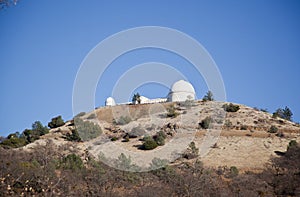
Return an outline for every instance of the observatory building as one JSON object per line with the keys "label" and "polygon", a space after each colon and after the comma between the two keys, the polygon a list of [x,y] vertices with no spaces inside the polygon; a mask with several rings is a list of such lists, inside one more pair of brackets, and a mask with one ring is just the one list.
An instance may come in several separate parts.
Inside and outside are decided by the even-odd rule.
{"label": "observatory building", "polygon": [[112,97],[108,97],[105,102],[105,105],[108,106],[115,106],[116,105],[115,101]]}
{"label": "observatory building", "polygon": [[[142,96],[140,96],[140,104],[158,103],[167,102],[183,102],[187,100],[195,100],[195,90],[191,83],[188,82],[183,80],[178,80],[180,81],[175,82],[172,86],[169,93],[168,92],[167,98],[160,98],[150,99],[146,97]],[[112,97],[108,97],[106,100],[105,105],[108,106],[114,106],[116,105],[115,101]],[[138,102],[136,101],[132,104],[138,104]],[[129,103],[122,103],[125,104],[131,104]]]}
{"label": "observatory building", "polygon": [[180,81],[175,82],[172,86],[170,91],[167,97],[167,101],[172,102],[183,102],[187,100],[195,100],[195,92],[194,88],[191,83],[188,82],[183,80],[178,80]]}

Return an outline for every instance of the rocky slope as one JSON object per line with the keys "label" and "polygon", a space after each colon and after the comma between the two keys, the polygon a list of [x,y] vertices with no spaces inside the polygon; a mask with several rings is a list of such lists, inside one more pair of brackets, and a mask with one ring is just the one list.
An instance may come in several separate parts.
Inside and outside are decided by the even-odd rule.
{"label": "rocky slope", "polygon": [[[92,122],[100,126],[103,133],[99,137],[83,142],[70,142],[64,139],[65,133],[70,133],[74,129],[74,125],[71,120],[63,126],[52,130],[40,139],[24,148],[28,150],[37,144],[44,144],[48,138],[58,145],[65,144],[73,146],[81,153],[82,157],[86,157],[86,154],[92,155],[96,158],[100,158],[111,165],[110,161],[118,159],[122,152],[126,157],[130,157],[133,163],[144,170],[149,168],[154,158],[158,158],[177,164],[184,160],[181,156],[186,150],[190,142],[194,141],[199,151],[198,159],[202,161],[204,165],[209,167],[230,166],[235,166],[242,171],[261,171],[269,161],[271,157],[276,157],[275,151],[285,151],[289,142],[292,140],[300,141],[300,125],[280,118],[273,118],[271,114],[254,109],[243,105],[239,105],[239,110],[235,112],[225,112],[222,106],[226,103],[220,102],[212,102],[194,101],[196,102],[174,103],[166,103],[135,105],[123,105],[111,107],[105,107],[99,108],[92,112],[80,116],[81,120]],[[159,131],[163,131],[167,136],[165,145],[157,147],[153,150],[141,150],[142,143],[141,139],[145,136],[154,134]],[[211,119],[208,129],[202,128],[199,123],[209,116]],[[173,105],[175,108],[176,117],[168,117],[168,109]],[[276,127],[277,132],[270,133],[271,126]],[[127,122],[120,124],[117,122],[127,118]],[[126,136],[131,139],[125,142]]]}

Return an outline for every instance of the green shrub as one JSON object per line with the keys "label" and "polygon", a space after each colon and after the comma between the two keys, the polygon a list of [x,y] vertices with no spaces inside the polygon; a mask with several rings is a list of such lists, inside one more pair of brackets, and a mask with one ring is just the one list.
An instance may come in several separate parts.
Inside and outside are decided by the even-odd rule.
{"label": "green shrub", "polygon": [[165,167],[167,165],[169,161],[165,159],[155,158],[157,157],[153,158],[149,168],[149,170],[155,170],[159,168]]}
{"label": "green shrub", "polygon": [[166,136],[163,131],[161,131],[157,132],[157,133],[153,138],[159,147],[160,146],[161,146],[165,144],[165,140]]}
{"label": "green shrub", "polygon": [[297,147],[298,145],[297,141],[295,140],[291,140],[288,145],[287,147],[288,151],[290,148]]}
{"label": "green shrub", "polygon": [[118,138],[114,136],[114,137],[111,138],[111,141],[117,141],[118,139]]}
{"label": "green shrub", "polygon": [[65,124],[61,116],[57,116],[57,117],[52,118],[51,122],[48,123],[48,127],[52,128],[56,128],[64,125]]}
{"label": "green shrub", "polygon": [[237,167],[235,166],[231,166],[230,169],[230,173],[231,177],[234,177],[238,175],[239,173],[239,171]]}
{"label": "green shrub", "polygon": [[18,148],[26,145],[27,143],[26,139],[24,138],[11,137],[11,138],[4,140],[1,144],[0,142],[0,146],[4,147],[5,148]]}
{"label": "green shrub", "polygon": [[[184,102],[180,102],[180,106],[187,107],[185,108],[189,109],[196,104],[193,102],[195,102],[190,95],[189,97],[188,95],[188,100],[187,98]],[[186,114],[186,111],[185,112]]]}
{"label": "green shrub", "polygon": [[44,135],[48,133],[49,133],[49,129],[45,126],[42,125],[40,121],[37,121],[32,124],[32,129],[25,129],[23,132],[21,136],[25,138],[27,142],[27,143],[31,143],[35,141],[36,140],[40,139],[40,136]]}
{"label": "green shrub", "polygon": [[87,118],[88,119],[95,119],[97,117],[95,113],[90,114]]}
{"label": "green shrub", "polygon": [[233,125],[231,121],[229,120],[225,120],[224,126],[228,128],[229,128]]}
{"label": "green shrub", "polygon": [[278,129],[276,126],[272,125],[269,129],[268,132],[271,133],[277,133]]}
{"label": "green shrub", "polygon": [[284,109],[280,108],[277,109],[273,114],[273,118],[275,118],[279,117],[283,119],[285,119],[291,121],[292,121],[292,118],[293,114],[291,110],[286,106]]}
{"label": "green shrub", "polygon": [[212,118],[210,117],[206,117],[206,118],[202,120],[199,124],[199,127],[203,129],[208,129],[210,125],[211,121],[212,123]]}
{"label": "green shrub", "polygon": [[221,107],[227,112],[236,112],[241,108],[237,105],[235,105],[231,103],[229,104],[225,104]]}
{"label": "green shrub", "polygon": [[176,110],[174,105],[170,105],[167,109],[167,117],[174,118],[178,116],[179,114]]}
{"label": "green shrub", "polygon": [[143,149],[146,150],[150,150],[154,149],[158,146],[156,142],[152,137],[147,137],[149,138],[146,138],[143,144]]}
{"label": "green shrub", "polygon": [[88,121],[84,121],[80,118],[77,118],[74,120],[75,124],[75,128],[79,135],[82,140],[85,141],[90,140],[99,136],[102,132],[101,128],[96,124],[92,122]]}
{"label": "green shrub", "polygon": [[83,163],[82,159],[77,155],[72,153],[73,154],[70,154],[62,158],[62,160],[60,162],[60,167],[62,167],[64,169],[75,170],[79,170],[83,169],[84,166]]}
{"label": "green shrub", "polygon": [[189,146],[183,155],[183,157],[187,159],[191,159],[196,158],[199,154],[199,149],[197,148],[196,147],[195,143],[192,141],[189,145]]}
{"label": "green shrub", "polygon": [[82,141],[76,129],[74,130],[72,130],[72,134],[67,133],[66,135],[66,139],[69,141],[73,141],[78,142]]}
{"label": "green shrub", "polygon": [[202,100],[205,101],[213,101],[214,100],[213,95],[214,94],[210,91],[208,91],[205,96],[204,96]]}
{"label": "green shrub", "polygon": [[45,126],[44,127],[40,121],[37,121],[32,124],[32,129],[35,133],[36,132],[37,135],[41,136],[46,134],[49,133],[49,129]]}
{"label": "green shrub", "polygon": [[122,116],[117,120],[115,120],[112,122],[116,125],[125,125],[129,123],[130,121],[131,123],[131,118],[128,116]]}

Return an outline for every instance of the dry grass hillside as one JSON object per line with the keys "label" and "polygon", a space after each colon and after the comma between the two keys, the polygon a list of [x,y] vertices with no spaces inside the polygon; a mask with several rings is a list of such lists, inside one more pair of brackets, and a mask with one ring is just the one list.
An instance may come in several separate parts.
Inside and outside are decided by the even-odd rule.
{"label": "dry grass hillside", "polygon": [[[240,109],[236,112],[219,113],[223,110],[224,103],[212,101],[206,102],[200,101],[196,101],[192,103],[162,103],[156,104],[124,105],[99,108],[80,117],[81,119],[99,124],[104,133],[99,137],[82,143],[72,144],[79,149],[82,154],[87,151],[97,158],[101,148],[105,150],[109,156],[116,159],[121,154],[120,149],[113,149],[115,145],[119,147],[126,152],[130,152],[133,163],[139,164],[145,162],[145,167],[154,157],[158,157],[169,160],[178,165],[183,160],[179,158],[174,160],[166,155],[164,147],[169,146],[170,150],[176,149],[180,155],[189,145],[185,142],[180,141],[180,139],[188,139],[188,142],[194,141],[200,152],[207,137],[217,129],[214,139],[209,142],[206,146],[207,152],[199,155],[200,159],[206,167],[235,166],[242,171],[260,171],[266,167],[271,158],[277,156],[275,151],[285,151],[290,141],[293,140],[300,141],[300,125],[280,118],[273,118],[272,114],[260,111],[244,105],[238,105]],[[152,150],[145,151],[139,148],[142,144],[141,138],[146,135],[153,135],[158,131],[162,129],[166,129],[169,125],[178,127],[173,132],[172,136],[166,139],[165,145]],[[74,126],[71,122],[67,122],[64,126],[50,130],[50,133],[33,143],[26,146],[25,149],[31,148],[38,144],[45,144],[45,139],[52,139],[54,143],[59,145],[70,143],[63,138],[64,134],[70,133]],[[130,141],[124,143],[124,136],[136,128],[139,128],[141,133],[137,138],[130,138]],[[207,129],[200,128],[199,123],[207,117],[212,117],[211,126]],[[166,117],[167,110],[171,105],[175,105],[175,110],[178,115],[177,117]],[[119,125],[115,122],[125,117],[129,117],[128,123]],[[154,156],[143,156],[143,158],[138,158],[140,154],[147,154],[151,155],[152,151]],[[270,131],[270,127],[276,127],[278,131],[271,133]],[[103,143],[103,136],[111,140],[105,141],[108,143]]]}

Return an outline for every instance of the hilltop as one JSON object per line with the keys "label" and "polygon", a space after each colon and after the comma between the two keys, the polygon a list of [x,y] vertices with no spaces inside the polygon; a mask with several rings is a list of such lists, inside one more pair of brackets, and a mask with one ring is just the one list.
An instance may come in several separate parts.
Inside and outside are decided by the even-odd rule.
{"label": "hilltop", "polygon": [[[1,192],[5,195],[36,195],[43,196],[47,195],[96,196],[197,196],[201,193],[205,196],[215,195],[220,196],[253,196],[296,195],[300,194],[299,179],[299,154],[300,128],[299,124],[274,116],[269,113],[243,105],[223,102],[200,101],[173,102],[150,104],[122,105],[102,107],[88,113],[82,112],[77,115],[71,120],[64,122],[59,117],[53,118],[50,125],[52,128],[33,142],[16,149],[1,149]],[[287,179],[290,184],[285,185]]]}

